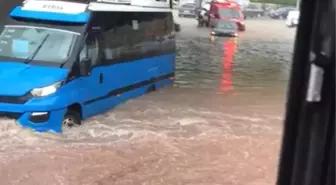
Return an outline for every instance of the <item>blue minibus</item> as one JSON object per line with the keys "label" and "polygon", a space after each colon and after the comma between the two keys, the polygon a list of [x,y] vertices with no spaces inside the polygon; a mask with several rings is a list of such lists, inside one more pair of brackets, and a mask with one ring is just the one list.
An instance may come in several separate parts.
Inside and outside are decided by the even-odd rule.
{"label": "blue minibus", "polygon": [[122,0],[122,3],[95,2],[83,3],[67,1],[29,0],[11,10],[0,35],[0,83],[2,87],[0,91],[0,117],[14,119],[25,128],[30,128],[36,131],[47,131],[62,132],[63,128],[81,125],[82,120],[104,112],[129,99],[134,98],[162,87],[173,83],[174,77],[176,47],[175,42],[175,31],[172,13],[168,6],[152,7],[149,0],[143,0],[144,6],[140,4],[133,5],[131,1]]}

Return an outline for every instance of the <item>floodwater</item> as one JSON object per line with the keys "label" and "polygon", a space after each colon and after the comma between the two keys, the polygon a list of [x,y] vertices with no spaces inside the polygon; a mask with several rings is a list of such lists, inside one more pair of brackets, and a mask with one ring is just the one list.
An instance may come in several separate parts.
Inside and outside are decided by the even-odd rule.
{"label": "floodwater", "polygon": [[262,20],[246,20],[247,30],[236,39],[224,38],[210,39],[207,28],[196,28],[196,22],[192,19],[179,19],[182,29],[177,41],[178,51],[176,66],[176,81],[174,85],[130,101],[104,114],[86,121],[82,127],[66,130],[63,135],[51,133],[37,133],[18,127],[13,120],[0,120],[0,185],[6,185],[110,185],[222,185],[269,185],[275,182],[286,90],[295,30],[285,27],[284,21]]}

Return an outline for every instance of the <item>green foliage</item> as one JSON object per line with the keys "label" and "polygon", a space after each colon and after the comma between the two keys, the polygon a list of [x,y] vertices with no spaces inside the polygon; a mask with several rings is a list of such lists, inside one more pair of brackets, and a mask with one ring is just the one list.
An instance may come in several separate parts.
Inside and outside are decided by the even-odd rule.
{"label": "green foliage", "polygon": [[295,6],[296,4],[296,0],[251,0],[251,2],[258,3],[268,3],[272,4],[287,5],[291,5]]}

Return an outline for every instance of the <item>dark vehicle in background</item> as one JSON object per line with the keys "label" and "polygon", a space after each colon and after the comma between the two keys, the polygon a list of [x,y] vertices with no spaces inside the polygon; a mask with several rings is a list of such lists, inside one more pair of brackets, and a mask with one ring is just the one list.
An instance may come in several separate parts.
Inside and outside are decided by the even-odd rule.
{"label": "dark vehicle in background", "polygon": [[245,18],[252,18],[264,16],[265,12],[262,8],[254,4],[251,4],[249,5],[243,9],[243,11]]}
{"label": "dark vehicle in background", "polygon": [[190,17],[195,18],[197,14],[196,13],[196,7],[194,3],[184,3],[183,5],[182,3],[178,9],[179,13],[178,14],[179,17]]}
{"label": "dark vehicle in background", "polygon": [[235,22],[228,20],[220,20],[216,22],[212,28],[212,30],[211,35],[218,36],[230,36],[237,37],[238,35],[239,29],[238,31],[238,26]]}
{"label": "dark vehicle in background", "polygon": [[269,14],[269,18],[270,17],[273,19],[286,19],[286,16],[287,18],[289,12],[296,9],[295,7],[284,7],[277,9],[275,11],[271,11]]}

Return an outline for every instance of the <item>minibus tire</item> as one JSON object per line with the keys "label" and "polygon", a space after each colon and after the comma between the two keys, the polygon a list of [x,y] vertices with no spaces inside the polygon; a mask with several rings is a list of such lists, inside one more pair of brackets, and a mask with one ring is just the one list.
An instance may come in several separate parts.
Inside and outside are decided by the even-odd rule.
{"label": "minibus tire", "polygon": [[62,122],[62,126],[65,127],[70,127],[68,128],[75,127],[81,125],[81,118],[80,113],[79,113],[76,111],[72,110],[68,110],[64,117],[63,121]]}
{"label": "minibus tire", "polygon": [[155,85],[150,85],[152,86],[149,86],[146,92],[146,93],[150,93],[156,91],[156,89]]}

